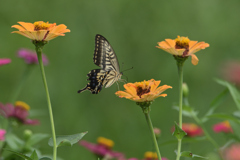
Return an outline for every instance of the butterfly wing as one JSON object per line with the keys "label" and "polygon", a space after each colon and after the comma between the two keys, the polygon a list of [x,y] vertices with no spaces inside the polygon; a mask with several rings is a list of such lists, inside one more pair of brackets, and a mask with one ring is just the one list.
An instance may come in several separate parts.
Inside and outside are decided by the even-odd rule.
{"label": "butterfly wing", "polygon": [[101,90],[103,85],[104,85],[103,83],[108,73],[108,70],[107,72],[103,70],[99,69],[96,69],[92,70],[86,75],[90,78],[86,79],[90,81],[86,86],[86,87],[78,91],[78,93],[80,93],[86,90],[88,90],[92,92],[92,94],[98,94]]}
{"label": "butterfly wing", "polygon": [[98,94],[101,90],[104,85],[105,85],[105,89],[109,87],[115,82],[119,79],[121,78],[122,73],[120,73],[119,68],[119,64],[115,53],[113,49],[107,39],[102,36],[98,34],[97,34],[95,38],[95,45],[94,58],[93,56],[94,63],[98,66],[102,68],[100,69],[91,70],[87,75],[90,78],[86,79],[90,81],[86,86],[86,87],[78,91],[78,93],[80,93],[86,90],[88,90],[92,92],[92,94]]}
{"label": "butterfly wing", "polygon": [[118,59],[117,61],[117,57],[113,49],[110,44],[107,40],[107,39],[102,36],[98,34],[97,34],[95,38],[95,48],[94,55],[93,59],[95,64],[102,68],[102,69],[107,71],[111,70],[115,70],[118,73],[120,73]]}

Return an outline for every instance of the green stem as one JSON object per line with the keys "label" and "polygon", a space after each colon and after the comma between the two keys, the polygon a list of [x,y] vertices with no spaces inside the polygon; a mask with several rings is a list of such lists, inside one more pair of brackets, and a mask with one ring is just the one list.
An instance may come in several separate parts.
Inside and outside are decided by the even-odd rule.
{"label": "green stem", "polygon": [[24,71],[20,80],[17,86],[15,88],[14,86],[14,91],[11,97],[9,103],[10,101],[13,105],[14,104],[20,93],[23,87],[23,86],[25,83],[30,73],[33,66],[29,65],[27,65],[25,71]]}
{"label": "green stem", "polygon": [[[179,126],[182,130],[182,107],[183,93],[182,89],[183,79],[183,62],[181,63],[177,63],[178,65],[179,82]],[[182,139],[178,139],[178,145],[177,156],[176,160],[180,160],[181,152],[181,145]]]}
{"label": "green stem", "polygon": [[158,145],[156,137],[154,131],[150,116],[149,111],[150,113],[150,106],[146,107],[142,107],[143,111],[145,115],[146,120],[150,129],[153,140],[153,141],[155,148],[156,151],[158,156],[158,160],[162,160],[161,157],[160,151]]}
{"label": "green stem", "polygon": [[36,51],[38,56],[38,60],[39,62],[40,68],[42,75],[44,86],[45,88],[47,101],[48,105],[50,120],[52,132],[53,142],[53,160],[56,160],[57,154],[57,153],[56,136],[55,131],[53,115],[52,110],[50,98],[47,84],[44,68],[42,60],[42,49],[41,47],[43,46],[37,46],[36,44]]}
{"label": "green stem", "polygon": [[217,150],[219,150],[219,146],[215,141],[210,135],[206,129],[202,122],[195,114],[191,112],[191,114],[194,120],[200,125],[203,130],[204,133],[206,137],[213,145]]}

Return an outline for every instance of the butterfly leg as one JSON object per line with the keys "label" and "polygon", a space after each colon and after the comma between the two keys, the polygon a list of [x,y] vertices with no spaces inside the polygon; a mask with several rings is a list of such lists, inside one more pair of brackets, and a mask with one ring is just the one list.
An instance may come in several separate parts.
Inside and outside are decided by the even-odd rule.
{"label": "butterfly leg", "polygon": [[120,87],[119,86],[118,81],[116,81],[117,86],[117,90],[120,91]]}

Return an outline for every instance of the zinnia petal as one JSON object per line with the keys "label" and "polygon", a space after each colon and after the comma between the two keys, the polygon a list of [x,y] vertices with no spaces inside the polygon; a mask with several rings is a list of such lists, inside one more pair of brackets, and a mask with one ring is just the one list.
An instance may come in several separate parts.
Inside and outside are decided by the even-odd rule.
{"label": "zinnia petal", "polygon": [[161,81],[155,81],[153,85],[151,87],[151,92],[154,92],[159,85]]}
{"label": "zinnia petal", "polygon": [[198,59],[196,55],[195,54],[191,54],[191,61],[193,65],[197,65],[199,60]]}
{"label": "zinnia petal", "polygon": [[27,30],[30,31],[34,31],[34,25],[31,23],[21,22],[17,22]]}

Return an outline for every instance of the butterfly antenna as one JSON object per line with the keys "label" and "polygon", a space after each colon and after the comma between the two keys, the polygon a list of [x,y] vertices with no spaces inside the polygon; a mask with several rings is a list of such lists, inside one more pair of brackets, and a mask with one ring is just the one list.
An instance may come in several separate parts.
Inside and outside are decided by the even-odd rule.
{"label": "butterfly antenna", "polygon": [[133,67],[132,67],[130,68],[129,68],[125,70],[121,71],[123,72],[133,69]]}

